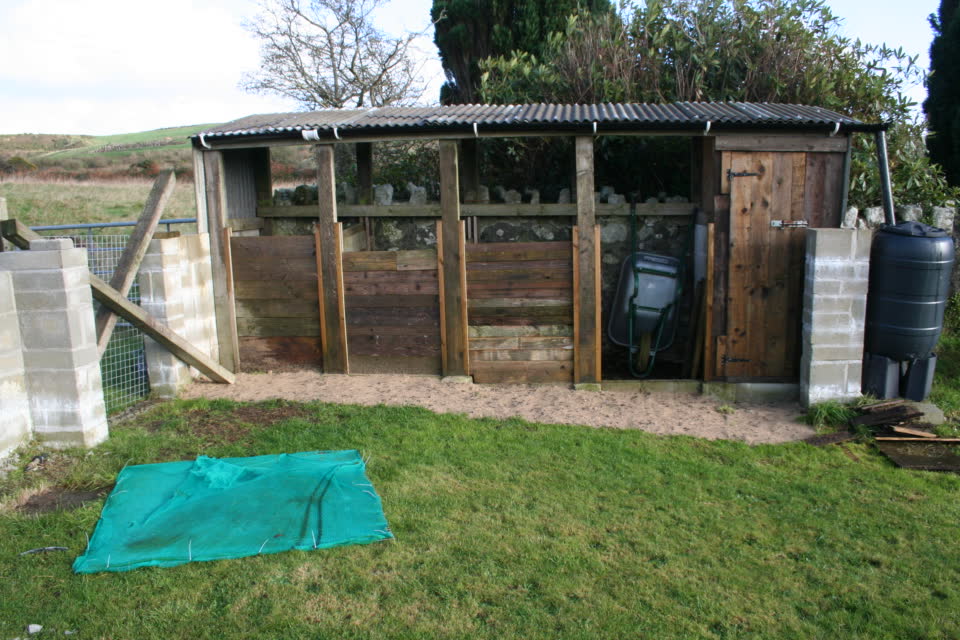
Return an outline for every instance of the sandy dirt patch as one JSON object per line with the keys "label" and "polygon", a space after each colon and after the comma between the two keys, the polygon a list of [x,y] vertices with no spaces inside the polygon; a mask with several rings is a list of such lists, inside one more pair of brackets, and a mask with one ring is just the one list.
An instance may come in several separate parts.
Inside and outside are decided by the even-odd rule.
{"label": "sandy dirt patch", "polygon": [[225,398],[242,401],[260,401],[275,398],[297,401],[318,401],[367,405],[417,405],[441,413],[463,413],[472,417],[507,418],[517,416],[533,422],[583,425],[644,430],[652,433],[745,441],[750,444],[775,443],[802,439],[815,434],[810,427],[796,421],[802,410],[795,404],[758,405],[738,403],[731,414],[716,410],[724,403],[714,398],[690,394],[627,392],[580,392],[561,386],[445,384],[435,377],[402,375],[335,375],[304,371],[266,374],[239,374],[234,385],[194,383],[185,390],[181,397]]}

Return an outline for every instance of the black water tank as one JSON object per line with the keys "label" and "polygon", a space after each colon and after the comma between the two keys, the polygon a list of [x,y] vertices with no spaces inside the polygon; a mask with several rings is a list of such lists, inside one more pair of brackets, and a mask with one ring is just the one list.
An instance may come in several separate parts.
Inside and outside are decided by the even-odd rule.
{"label": "black water tank", "polygon": [[935,347],[941,332],[949,289],[951,272],[954,259],[954,246],[952,238],[943,230],[916,222],[905,222],[892,226],[886,226],[876,233],[872,244],[865,344],[865,351],[901,361],[927,357]]}

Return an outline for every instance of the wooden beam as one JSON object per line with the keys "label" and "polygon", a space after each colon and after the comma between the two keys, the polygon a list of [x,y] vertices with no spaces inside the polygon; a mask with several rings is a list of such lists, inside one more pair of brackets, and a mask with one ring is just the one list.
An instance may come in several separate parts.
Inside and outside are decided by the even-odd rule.
{"label": "wooden beam", "polygon": [[316,145],[315,156],[317,163],[318,207],[314,213],[320,215],[317,222],[319,271],[318,277],[322,283],[321,298],[322,319],[325,335],[322,345],[324,372],[345,374],[349,372],[346,332],[342,320],[344,316],[342,265],[335,182],[334,149],[332,145]]}
{"label": "wooden beam", "polygon": [[357,201],[359,205],[372,205],[374,201],[373,198],[373,145],[369,142],[360,142],[355,145],[356,152],[357,178]]}
{"label": "wooden beam", "polygon": [[577,324],[579,333],[575,348],[578,352],[576,357],[577,369],[575,379],[584,383],[598,383],[597,340],[598,332],[596,311],[600,304],[596,275],[597,254],[595,227],[596,217],[594,194],[594,144],[592,136],[577,136],[575,146],[577,205],[577,229],[579,288],[573,293],[579,300]]}
{"label": "wooden beam", "polygon": [[196,208],[197,234],[208,233],[208,214],[206,204],[206,200],[205,187],[206,183],[204,163],[204,153],[198,149],[194,148],[192,152],[193,173],[195,197]]}
{"label": "wooden beam", "polygon": [[30,241],[34,239],[41,239],[42,237],[27,226],[22,224],[16,219],[9,219],[0,221],[0,233],[15,246],[24,250],[29,250]]}
{"label": "wooden beam", "polygon": [[[126,297],[135,281],[138,270],[166,206],[176,186],[176,179],[173,170],[165,170],[158,175],[135,227],[125,246],[110,281],[110,286],[117,290],[121,296]],[[104,354],[119,317],[108,308],[103,305],[97,312],[95,323],[98,349],[101,358]]]}
{"label": "wooden beam", "polygon": [[721,151],[820,152],[846,152],[848,136],[840,136],[830,137],[822,134],[802,135],[778,135],[750,133],[740,133],[738,134],[719,134],[715,136],[716,150]]}
{"label": "wooden beam", "polygon": [[[577,217],[577,204],[498,204],[462,204],[461,217],[537,217],[541,216],[560,217]],[[416,205],[394,204],[388,206],[366,205],[341,205],[338,209],[339,218],[368,217],[441,217],[442,211],[439,204]],[[697,202],[682,203],[637,203],[637,216],[678,216],[689,217],[692,211],[701,205]],[[260,207],[257,213],[260,218],[316,218],[316,209],[314,205]],[[630,215],[628,204],[595,204],[595,215],[599,217],[626,217]]]}
{"label": "wooden beam", "polygon": [[573,380],[574,384],[580,383],[580,373],[579,358],[580,350],[578,346],[580,338],[580,327],[579,323],[580,313],[580,298],[579,294],[580,288],[579,257],[579,235],[578,226],[572,226],[572,289],[573,311],[573,337],[574,357]]}
{"label": "wooden beam", "polygon": [[209,231],[211,264],[217,337],[219,346],[220,362],[229,371],[237,371],[239,367],[239,342],[237,331],[235,305],[232,293],[227,286],[227,272],[232,269],[229,259],[228,249],[224,244],[225,235],[224,231],[227,227],[227,203],[223,155],[216,151],[208,151],[203,153],[203,163],[205,179],[205,198],[207,213],[207,227]]}
{"label": "wooden beam", "polygon": [[[480,184],[479,159],[479,147],[477,139],[464,139],[460,141],[459,158],[459,169],[462,192],[462,201],[466,203],[476,201]],[[469,200],[465,196],[472,192],[473,198]]]}
{"label": "wooden beam", "polygon": [[441,321],[445,323],[444,332],[446,348],[442,356],[443,374],[447,376],[464,376],[468,374],[465,302],[466,292],[461,274],[466,258],[463,251],[458,171],[458,144],[454,141],[441,140],[440,145],[440,169],[442,224],[442,249],[443,293],[445,314]]}
{"label": "wooden beam", "polygon": [[185,363],[195,368],[215,382],[232,384],[235,379],[233,373],[218,364],[164,324],[154,318],[141,308],[128,300],[115,289],[91,272],[90,283],[94,298],[104,306],[125,319],[160,344]]}

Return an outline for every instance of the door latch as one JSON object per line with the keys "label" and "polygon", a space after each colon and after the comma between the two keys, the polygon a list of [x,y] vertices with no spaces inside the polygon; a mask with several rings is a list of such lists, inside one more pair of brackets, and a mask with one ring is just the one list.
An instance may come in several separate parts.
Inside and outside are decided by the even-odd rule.
{"label": "door latch", "polygon": [[730,357],[725,355],[722,357],[722,361],[724,364],[731,363],[746,363],[751,361],[749,359],[732,357]]}
{"label": "door latch", "polygon": [[728,181],[734,178],[739,177],[760,176],[764,174],[755,172],[735,172],[731,169],[728,169],[727,174]]}
{"label": "door latch", "polygon": [[791,228],[804,228],[808,227],[808,222],[804,220],[794,221],[772,220],[770,222],[770,227],[778,229]]}

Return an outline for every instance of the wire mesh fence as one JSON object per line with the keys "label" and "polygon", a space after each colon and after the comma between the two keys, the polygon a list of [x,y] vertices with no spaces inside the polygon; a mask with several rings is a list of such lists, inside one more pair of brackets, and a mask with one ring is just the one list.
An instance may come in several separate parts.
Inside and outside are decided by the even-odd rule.
{"label": "wire mesh fence", "polygon": [[[105,404],[108,413],[114,413],[140,401],[150,393],[150,388],[146,365],[143,333],[120,317],[100,362]],[[88,265],[92,273],[106,281],[110,281],[129,238],[128,234],[96,235],[91,228],[80,233],[65,236],[62,231],[46,233],[51,237],[70,238],[75,246],[87,249]],[[132,303],[140,304],[139,285],[136,280],[127,296]],[[100,304],[94,300],[94,314],[98,312]]]}

